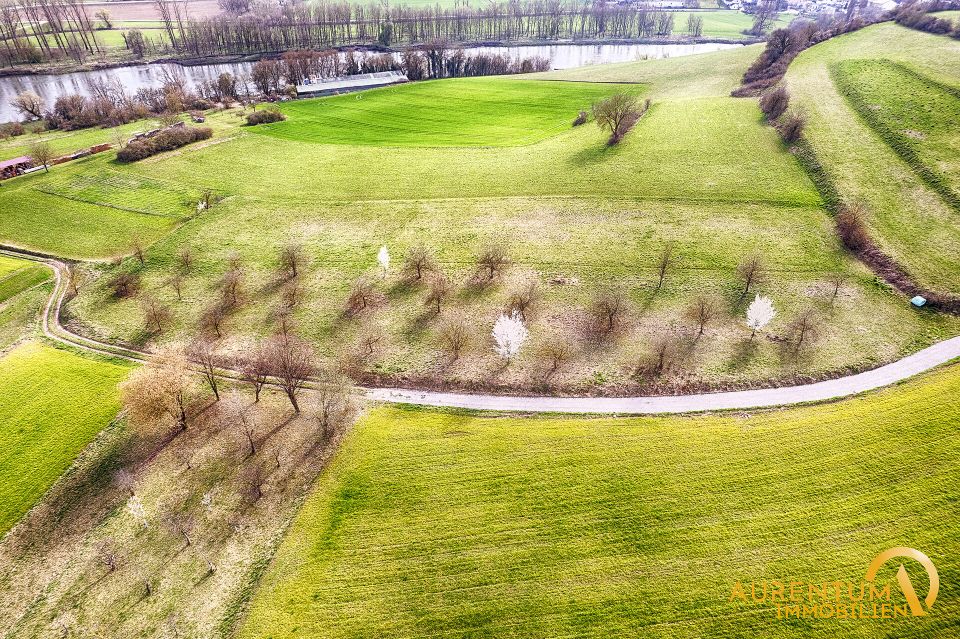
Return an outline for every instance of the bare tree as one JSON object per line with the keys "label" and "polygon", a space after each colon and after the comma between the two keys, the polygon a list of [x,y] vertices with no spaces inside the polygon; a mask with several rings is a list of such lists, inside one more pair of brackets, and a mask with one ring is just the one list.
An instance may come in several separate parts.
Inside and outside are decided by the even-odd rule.
{"label": "bare tree", "polygon": [[255,438],[257,427],[256,421],[253,415],[251,415],[241,395],[236,392],[232,392],[228,399],[227,404],[224,408],[225,417],[229,420],[232,426],[238,431],[247,447],[247,453],[246,457],[251,457],[256,454],[256,449]]}
{"label": "bare tree", "polygon": [[843,244],[852,251],[858,252],[873,245],[869,235],[867,221],[867,209],[860,201],[855,203],[842,205],[836,216],[836,227]]}
{"label": "bare tree", "polygon": [[126,469],[120,469],[113,474],[113,483],[122,490],[128,493],[131,497],[135,495],[136,479],[135,475],[130,471]]}
{"label": "bare tree", "polygon": [[118,560],[115,541],[112,538],[108,537],[102,540],[97,546],[97,558],[100,563],[104,565],[109,573],[114,572],[117,566]]}
{"label": "bare tree", "polygon": [[147,423],[156,420],[166,414],[174,419],[181,431],[187,429],[187,407],[199,395],[196,381],[190,370],[186,359],[177,353],[163,353],[152,359],[144,366],[134,370],[120,386],[122,401],[133,423]]}
{"label": "bare tree", "polygon": [[452,286],[444,274],[438,271],[431,279],[428,293],[424,302],[425,305],[435,307],[435,312],[438,316],[441,311],[441,305],[452,293]]}
{"label": "bare tree", "polygon": [[69,262],[66,264],[67,276],[67,289],[71,297],[76,297],[78,294],[81,287],[86,281],[86,274],[78,268],[76,264]]}
{"label": "bare tree", "polygon": [[255,395],[255,402],[259,402],[261,392],[268,379],[270,372],[270,360],[264,346],[261,344],[255,347],[250,353],[243,358],[241,366],[241,373],[243,381],[250,383],[253,387]]}
{"label": "bare tree", "polygon": [[628,93],[620,91],[594,104],[592,108],[592,114],[599,127],[606,130],[610,133],[609,144],[615,144],[619,142],[640,116],[637,97]]}
{"label": "bare tree", "polygon": [[845,276],[841,273],[835,273],[830,276],[829,281],[832,288],[830,300],[831,305],[834,304],[837,297],[845,281]]}
{"label": "bare tree", "polygon": [[250,464],[241,471],[240,484],[241,494],[251,506],[263,497],[263,487],[269,475],[265,468],[255,460],[252,460]]}
{"label": "bare tree", "polygon": [[598,294],[592,303],[591,313],[593,317],[598,335],[605,336],[613,332],[621,318],[626,313],[627,305],[624,294],[618,289],[612,288]]}
{"label": "bare tree", "polygon": [[671,333],[664,332],[655,336],[651,343],[650,351],[646,368],[651,374],[658,376],[667,372],[672,366],[679,351],[679,344],[676,336]]}
{"label": "bare tree", "polygon": [[186,546],[192,546],[192,541],[191,535],[195,526],[195,521],[193,517],[184,512],[172,509],[168,509],[163,515],[161,520],[165,528],[172,534],[183,538]]}
{"label": "bare tree", "polygon": [[497,244],[491,244],[484,248],[478,256],[477,261],[478,268],[481,272],[485,272],[487,282],[491,281],[499,274],[510,264],[510,260],[502,246]]}
{"label": "bare tree", "polygon": [[548,364],[548,368],[545,378],[550,379],[561,367],[566,362],[571,358],[573,351],[573,347],[571,342],[566,336],[560,335],[555,335],[550,339],[542,344],[541,350],[541,354]]}
{"label": "bare tree", "polygon": [[539,296],[538,283],[536,279],[532,277],[512,291],[509,297],[507,307],[507,313],[510,314],[516,312],[524,321],[528,321],[528,315],[531,309],[536,302]]}
{"label": "bare tree", "polygon": [[190,246],[183,246],[179,251],[177,257],[180,272],[188,273],[192,270],[194,262],[194,256],[193,251]]}
{"label": "bare tree", "polygon": [[450,355],[451,361],[456,361],[460,356],[462,351],[469,341],[469,330],[465,321],[462,317],[456,317],[447,320],[441,327],[438,333],[438,341],[442,348]]}
{"label": "bare tree", "polygon": [[10,103],[15,110],[20,113],[21,117],[38,120],[42,119],[45,106],[41,97],[37,94],[31,91],[26,91],[17,95]]}
{"label": "bare tree", "polygon": [[204,338],[200,338],[192,343],[189,350],[189,355],[192,360],[201,366],[201,371],[211,390],[216,400],[219,401],[220,397],[218,383],[218,374],[217,370],[221,363],[221,359],[217,351],[216,344],[211,340]]}
{"label": "bare tree", "polygon": [[217,338],[222,338],[222,332],[223,324],[226,319],[226,311],[221,300],[215,302],[202,313],[200,319],[200,328],[207,333],[213,332]]}
{"label": "bare tree", "polygon": [[176,273],[166,279],[165,283],[172,288],[176,295],[178,301],[182,301],[182,297],[183,275]]}
{"label": "bare tree", "polygon": [[802,311],[791,323],[788,327],[788,333],[793,344],[793,353],[797,354],[805,344],[809,344],[819,336],[819,322],[816,311],[810,307]]}
{"label": "bare tree", "polygon": [[350,387],[345,380],[338,378],[326,380],[318,387],[316,396],[317,402],[317,408],[314,416],[322,435],[324,441],[330,441],[350,411]]}
{"label": "bare tree", "polygon": [[346,312],[348,316],[354,316],[358,315],[368,308],[373,302],[375,298],[375,290],[372,282],[367,277],[359,277],[353,284],[347,301]]}
{"label": "bare tree", "polygon": [[776,19],[777,11],[777,0],[759,0],[756,5],[753,24],[750,30],[750,35],[761,36],[772,21]]}
{"label": "bare tree", "polygon": [[295,309],[302,299],[304,290],[302,286],[295,280],[290,280],[282,287],[281,292],[282,305],[291,312]]}
{"label": "bare tree", "polygon": [[716,318],[720,312],[720,302],[714,297],[701,294],[696,297],[685,310],[685,317],[697,324],[698,330],[698,337],[703,335],[706,326]]}
{"label": "bare tree", "polygon": [[436,270],[436,264],[432,254],[425,246],[419,244],[410,248],[407,253],[404,262],[403,271],[408,279],[416,281],[420,281],[426,272],[431,272]]}
{"label": "bare tree", "polygon": [[280,257],[280,268],[282,276],[287,279],[291,279],[296,278],[304,266],[306,261],[306,255],[301,245],[295,244],[289,244],[282,249]]}
{"label": "bare tree", "polygon": [[660,290],[664,281],[668,271],[674,260],[673,256],[674,248],[674,242],[667,242],[662,249],[657,260],[657,266],[658,282],[655,290]]}
{"label": "bare tree", "polygon": [[224,274],[220,281],[220,286],[222,297],[222,302],[221,306],[226,310],[230,310],[238,307],[242,280],[242,270],[238,267],[231,266]]}
{"label": "bare tree", "polygon": [[139,275],[132,273],[120,272],[115,275],[108,281],[107,286],[112,289],[114,297],[120,299],[132,296],[139,290],[140,280]]}
{"label": "bare tree", "polygon": [[166,325],[172,321],[173,315],[169,308],[161,303],[153,297],[146,297],[142,302],[142,306],[146,324],[148,328],[153,327],[157,334],[161,333]]}
{"label": "bare tree", "polygon": [[45,172],[49,172],[49,164],[53,157],[53,153],[49,144],[45,142],[38,142],[31,145],[29,149],[29,153],[34,163],[38,164],[43,166]]}
{"label": "bare tree", "polygon": [[740,295],[740,300],[744,300],[752,288],[763,283],[765,276],[765,267],[762,259],[758,253],[752,253],[742,260],[737,267],[737,273],[743,284],[743,288]]}
{"label": "bare tree", "polygon": [[272,375],[277,378],[279,384],[287,396],[295,412],[301,411],[296,397],[307,381],[316,371],[315,357],[311,346],[299,338],[293,335],[279,335],[274,337],[268,342],[266,353]]}
{"label": "bare tree", "polygon": [[139,237],[135,236],[131,238],[130,248],[131,252],[142,266],[145,262],[145,249],[142,241]]}

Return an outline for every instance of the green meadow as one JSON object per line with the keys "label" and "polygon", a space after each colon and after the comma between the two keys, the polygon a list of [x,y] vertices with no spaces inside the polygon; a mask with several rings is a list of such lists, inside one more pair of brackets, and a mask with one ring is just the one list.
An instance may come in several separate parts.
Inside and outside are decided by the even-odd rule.
{"label": "green meadow", "polygon": [[[953,366],[895,388],[844,402],[807,408],[721,416],[613,419],[496,416],[384,407],[373,409],[355,426],[290,529],[261,585],[240,638],[281,639],[296,637],[689,637],[889,637],[946,637],[960,610],[956,494],[958,490],[960,368]],[[860,581],[872,557],[888,548],[901,545],[922,549],[937,565],[942,589],[930,616],[890,621],[782,620],[770,602],[756,605],[728,601],[734,583],[769,580]],[[919,564],[907,563],[914,585],[923,598],[928,585]],[[881,572],[879,579],[893,584],[894,602],[904,604],[894,580],[895,563]]]}
{"label": "green meadow", "polygon": [[124,366],[96,361],[34,342],[27,342],[0,358],[0,385],[5,389],[0,405],[0,423],[4,425],[0,450],[0,534],[4,533],[20,519],[70,465],[75,457],[99,431],[113,419],[120,407],[116,386],[126,375],[128,369]]}
{"label": "green meadow", "polygon": [[0,305],[25,290],[51,279],[50,268],[27,261],[0,255]]}
{"label": "green meadow", "polygon": [[883,249],[898,259],[924,285],[956,293],[960,288],[960,277],[954,256],[960,252],[960,227],[956,223],[957,211],[875,130],[837,86],[835,75],[847,82],[850,96],[859,96],[878,122],[888,122],[894,135],[934,171],[944,176],[955,189],[956,172],[955,139],[956,90],[960,83],[960,41],[943,36],[936,36],[886,23],[826,41],[799,54],[786,75],[795,106],[808,114],[807,138],[843,199],[865,203],[869,213],[869,222]]}
{"label": "green meadow", "polygon": [[[202,312],[218,299],[217,282],[232,254],[243,261],[243,303],[225,324],[224,352],[247,350],[252,339],[270,334],[283,291],[275,279],[279,252],[290,241],[302,244],[310,261],[299,281],[304,296],[293,314],[299,332],[316,344],[325,361],[336,365],[352,358],[362,337],[372,332],[382,333],[381,348],[360,366],[363,374],[412,381],[442,378],[463,387],[478,383],[531,390],[544,382],[538,345],[580,331],[593,297],[610,286],[623,286],[632,312],[621,336],[606,348],[584,348],[550,383],[576,392],[633,392],[647,382],[636,375],[653,339],[665,329],[685,340],[684,361],[669,382],[719,385],[826,374],[881,363],[952,334],[957,320],[913,311],[842,251],[816,188],[750,100],[728,97],[759,48],[597,67],[531,76],[436,81],[283,104],[289,120],[265,128],[237,127],[234,113],[217,114],[214,142],[120,168],[107,154],[35,180],[36,187],[58,194],[76,193],[115,216],[137,211],[172,210],[206,187],[221,197],[211,210],[159,230],[143,267],[129,258],[122,265],[97,267],[100,278],[69,305],[69,310],[94,336],[153,346],[193,336]],[[514,290],[532,278],[539,283],[541,301],[531,315],[531,346],[506,370],[500,370],[489,340],[490,327]],[[595,124],[572,128],[577,112],[620,87],[651,98],[653,105],[621,145],[610,148]],[[744,328],[736,271],[737,263],[751,252],[763,253],[770,277],[757,291],[773,294],[779,313],[767,339],[752,342]],[[429,247],[455,292],[439,319],[424,308],[425,286],[403,286],[399,272],[405,252],[421,242]],[[140,299],[114,300],[105,283],[116,270],[136,270],[142,278],[142,293],[169,305],[173,316],[159,336],[146,329]],[[514,263],[499,285],[477,292],[469,286],[477,253],[490,242],[504,246]],[[808,306],[815,307],[823,326],[817,346],[799,358],[788,356],[781,344],[793,318]],[[692,340],[682,311],[702,291],[722,299],[722,314],[705,340]],[[451,368],[436,345],[444,320],[460,316],[470,318],[472,338],[464,358]],[[372,279],[380,303],[357,321],[343,318],[352,282],[363,275]],[[191,247],[197,261],[178,296],[167,283],[181,248]],[[656,287],[655,262],[666,244],[674,243],[677,259],[663,287]],[[383,244],[394,258],[392,271],[382,280],[374,258]],[[846,278],[840,296],[831,302],[828,280],[839,272]],[[119,178],[98,182],[93,194],[83,176],[99,173]],[[136,219],[172,224],[170,219],[134,214]],[[102,207],[122,202],[123,210]]]}

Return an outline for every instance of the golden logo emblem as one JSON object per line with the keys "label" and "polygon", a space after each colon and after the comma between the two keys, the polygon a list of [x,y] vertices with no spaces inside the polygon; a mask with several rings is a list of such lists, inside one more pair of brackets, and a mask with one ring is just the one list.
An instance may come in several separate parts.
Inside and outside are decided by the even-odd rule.
{"label": "golden logo emblem", "polygon": [[[931,609],[937,597],[939,586],[939,575],[933,562],[923,553],[913,548],[901,547],[894,547],[877,555],[871,563],[865,576],[865,581],[872,582],[875,578],[878,570],[890,560],[899,557],[904,557],[913,559],[920,563],[925,569],[929,579],[929,590],[924,600],[927,609]],[[926,616],[927,611],[920,602],[909,576],[902,562],[897,571],[897,581],[914,616]]]}

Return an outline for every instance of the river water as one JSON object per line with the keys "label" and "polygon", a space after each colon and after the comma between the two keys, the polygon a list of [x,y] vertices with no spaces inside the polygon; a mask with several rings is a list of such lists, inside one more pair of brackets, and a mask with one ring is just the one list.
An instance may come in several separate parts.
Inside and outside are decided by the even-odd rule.
{"label": "river water", "polygon": [[[184,66],[173,63],[147,64],[96,71],[79,72],[59,75],[26,75],[0,78],[0,123],[13,120],[19,117],[9,103],[17,93],[29,90],[41,96],[49,106],[61,95],[74,93],[87,94],[90,80],[119,80],[130,94],[141,88],[160,85],[167,70],[182,75],[188,83],[194,86],[213,79],[225,72],[248,75],[254,63],[237,63]],[[703,43],[697,44],[580,44],[513,46],[505,47],[465,47],[465,52],[470,55],[480,52],[492,54],[505,54],[515,58],[523,58],[535,56],[549,58],[553,69],[564,69],[596,64],[682,56],[742,46],[736,44]]]}

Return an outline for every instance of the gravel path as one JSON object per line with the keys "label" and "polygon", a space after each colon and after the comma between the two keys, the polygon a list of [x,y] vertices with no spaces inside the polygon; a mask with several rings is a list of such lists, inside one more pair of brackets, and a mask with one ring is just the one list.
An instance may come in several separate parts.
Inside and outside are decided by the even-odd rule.
{"label": "gravel path", "polygon": [[[363,388],[368,399],[375,401],[482,410],[536,412],[618,414],[666,414],[726,410],[741,410],[825,401],[855,395],[902,381],[960,357],[960,335],[936,344],[895,362],[865,372],[825,381],[796,386],[687,395],[609,398],[579,397],[509,396],[423,391],[389,388]],[[55,289],[47,303],[42,320],[43,333],[49,338],[90,352],[142,362],[149,358],[145,352],[105,343],[76,334],[60,324],[60,311],[66,291],[64,276],[67,267],[56,259],[32,254],[8,247],[0,249],[0,253],[47,264],[55,273]],[[237,371],[223,370],[224,377],[238,377]]]}

